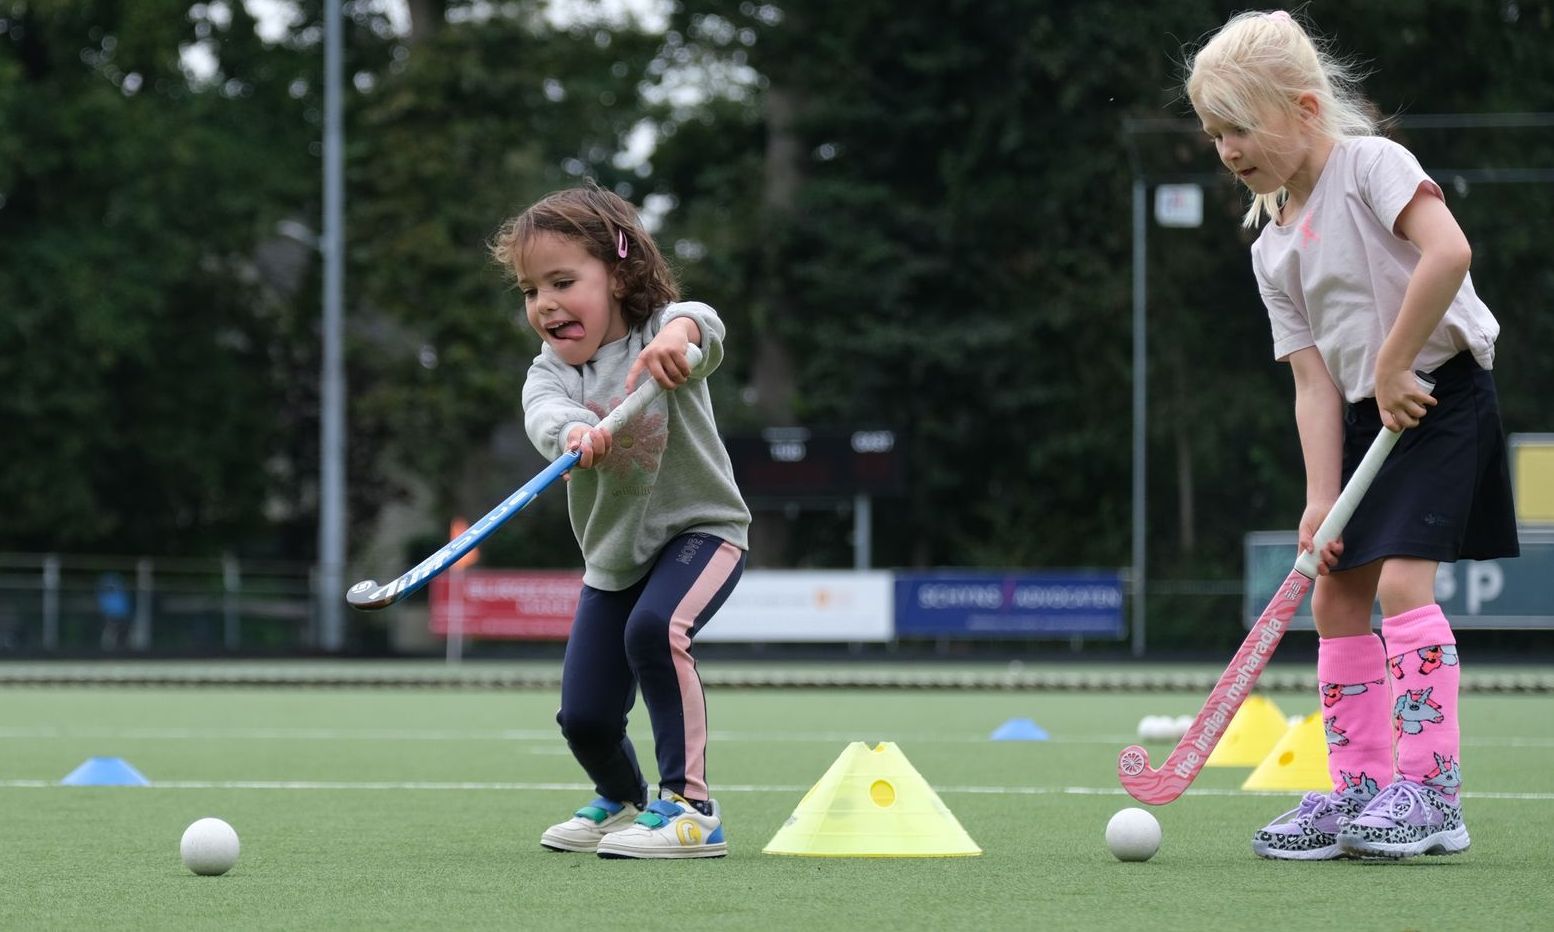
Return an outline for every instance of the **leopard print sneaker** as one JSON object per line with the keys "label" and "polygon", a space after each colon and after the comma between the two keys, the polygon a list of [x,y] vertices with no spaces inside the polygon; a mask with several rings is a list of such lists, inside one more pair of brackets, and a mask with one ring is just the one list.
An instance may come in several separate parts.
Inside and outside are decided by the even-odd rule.
{"label": "leopard print sneaker", "polygon": [[1338,844],[1346,854],[1358,857],[1401,859],[1418,855],[1449,855],[1468,850],[1470,839],[1458,804],[1429,786],[1411,781],[1397,781],[1378,794],[1361,813],[1344,826],[1338,835]]}
{"label": "leopard print sneaker", "polygon": [[1344,853],[1337,844],[1337,837],[1345,822],[1359,814],[1371,798],[1371,794],[1353,790],[1325,794],[1317,792],[1307,793],[1298,806],[1278,817],[1254,834],[1252,841],[1253,853],[1264,858],[1290,860],[1327,860],[1343,857]]}

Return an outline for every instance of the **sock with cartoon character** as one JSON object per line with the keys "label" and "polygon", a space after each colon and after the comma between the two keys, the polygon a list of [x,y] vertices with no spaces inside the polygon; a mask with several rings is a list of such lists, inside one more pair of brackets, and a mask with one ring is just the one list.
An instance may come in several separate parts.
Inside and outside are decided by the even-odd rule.
{"label": "sock with cartoon character", "polygon": [[1381,640],[1374,634],[1319,639],[1317,669],[1328,751],[1328,767],[1336,791],[1358,791],[1367,800],[1391,782],[1393,771],[1393,744],[1389,718],[1390,698],[1384,681],[1387,659]]}
{"label": "sock with cartoon character", "polygon": [[1392,715],[1397,744],[1397,774],[1403,779],[1428,785],[1455,803],[1460,787],[1460,737],[1458,710],[1460,673],[1453,632],[1438,604],[1432,604],[1383,620],[1382,632],[1385,640],[1393,699]]}

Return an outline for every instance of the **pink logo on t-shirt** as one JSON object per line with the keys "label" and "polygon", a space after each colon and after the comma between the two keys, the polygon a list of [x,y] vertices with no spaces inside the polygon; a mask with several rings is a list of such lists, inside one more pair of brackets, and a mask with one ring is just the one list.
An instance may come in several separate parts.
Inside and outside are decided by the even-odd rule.
{"label": "pink logo on t-shirt", "polygon": [[1302,238],[1302,249],[1319,239],[1318,235],[1313,228],[1314,212],[1308,211],[1303,220],[1300,227],[1300,231]]}

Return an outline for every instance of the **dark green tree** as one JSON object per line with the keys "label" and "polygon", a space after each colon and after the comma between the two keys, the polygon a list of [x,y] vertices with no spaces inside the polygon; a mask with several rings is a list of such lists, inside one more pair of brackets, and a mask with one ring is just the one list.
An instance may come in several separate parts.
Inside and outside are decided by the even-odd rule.
{"label": "dark green tree", "polygon": [[[349,469],[353,526],[363,532],[386,503],[418,486],[443,510],[482,511],[538,464],[517,426],[519,389],[535,344],[485,243],[503,219],[541,194],[591,175],[653,209],[688,295],[711,302],[731,321],[731,356],[716,385],[724,426],[885,424],[902,430],[910,460],[910,492],[875,512],[879,565],[1120,566],[1129,560],[1130,188],[1136,164],[1152,177],[1216,174],[1213,151],[1190,130],[1127,139],[1124,118],[1190,116],[1179,91],[1183,50],[1240,8],[1207,0],[1070,4],[1039,0],[927,3],[701,0],[676,6],[664,36],[592,17],[558,28],[537,2],[491,6],[458,0],[415,0],[404,36],[380,12],[347,4]],[[201,554],[228,548],[310,558],[315,534],[319,322],[317,253],[276,233],[280,221],[317,227],[321,118],[321,0],[306,0],[280,42],[260,42],[244,4],[0,2],[0,415],[6,456],[0,459],[0,548]],[[1272,359],[1232,186],[1210,180],[1202,229],[1149,231],[1150,573],[1158,580],[1238,577],[1244,532],[1293,524],[1303,495],[1288,373]],[[1545,431],[1554,371],[1540,362],[1554,286],[1539,230],[1553,199],[1554,128],[1434,128],[1416,123],[1393,130],[1435,172],[1475,246],[1474,282],[1504,325],[1497,368],[1509,430]],[[1386,114],[1538,112],[1554,99],[1554,10],[1546,0],[1365,4],[1317,0],[1301,8],[1342,50],[1370,62],[1366,91]],[[804,516],[787,542],[760,562],[846,563],[845,513]],[[536,564],[575,560],[556,497],[522,535],[498,535],[509,561]],[[657,140],[643,164],[619,155],[643,127]],[[1198,615],[1167,609],[1187,637]],[[212,70],[190,72],[195,47]]]}
{"label": "dark green tree", "polygon": [[[633,200],[641,200],[638,172],[618,159],[626,136],[644,115],[638,92],[660,40],[629,27],[553,26],[540,15],[541,4],[507,6],[493,16],[416,30],[414,43],[401,46],[388,67],[375,74],[354,115],[348,172],[352,355],[352,515],[357,528],[364,528],[389,496],[404,494],[412,479],[425,485],[440,509],[476,517],[534,472],[539,460],[518,428],[521,386],[539,343],[524,320],[521,296],[488,254],[488,242],[504,220],[544,194],[593,176]],[[563,519],[529,521],[529,533],[494,539],[487,553],[531,564],[577,562],[568,527]],[[401,477],[400,487],[382,482],[384,475]]]}
{"label": "dark green tree", "polygon": [[[795,363],[794,412],[808,424],[892,421],[911,436],[912,489],[907,502],[880,515],[882,564],[1123,565],[1128,561],[1130,340],[1129,154],[1123,118],[1191,117],[1180,91],[1185,51],[1240,8],[1208,1],[1161,4],[1019,2],[919,4],[705,2],[678,12],[670,42],[754,71],[754,107],[741,110],[727,134],[714,123],[666,138],[654,164],[670,168],[681,207],[668,226],[704,243],[706,258],[743,285],[757,341],[780,340]],[[1238,191],[1210,180],[1206,224],[1195,231],[1149,229],[1150,575],[1188,579],[1238,576],[1244,532],[1292,525],[1304,493],[1287,370],[1272,361],[1267,326],[1250,273]],[[1550,97],[1548,5],[1459,2],[1394,6],[1314,3],[1302,8],[1341,48],[1379,64],[1366,89],[1385,112],[1539,110]],[[1475,279],[1505,324],[1533,337],[1549,325],[1529,309],[1549,295],[1549,273],[1531,252],[1548,183],[1468,186],[1447,193],[1477,245]],[[1549,130],[1499,134],[1413,132],[1404,138],[1429,166],[1547,167]],[[1502,386],[1510,429],[1534,429],[1547,368],[1528,364],[1538,342],[1505,341]],[[1189,130],[1137,139],[1137,161],[1151,177],[1218,172],[1212,149]],[[817,535],[813,545],[845,560],[840,534]],[[1442,36],[1464,49],[1450,68],[1439,67]],[[774,177],[783,183],[779,211],[770,203]],[[727,184],[730,165],[743,170],[744,183]],[[728,210],[727,197],[741,190],[743,209]]]}
{"label": "dark green tree", "polygon": [[[0,498],[8,503],[0,548],[201,554],[254,541],[265,529],[264,504],[275,488],[269,470],[280,393],[272,351],[286,329],[256,287],[254,247],[310,167],[298,103],[270,75],[290,64],[284,51],[263,49],[241,4],[223,28],[190,14],[186,3],[9,3],[0,11],[0,251],[7,257],[0,274],[0,422],[5,422],[6,456],[0,459]],[[203,79],[187,73],[179,48],[201,41],[224,48],[223,69]]]}

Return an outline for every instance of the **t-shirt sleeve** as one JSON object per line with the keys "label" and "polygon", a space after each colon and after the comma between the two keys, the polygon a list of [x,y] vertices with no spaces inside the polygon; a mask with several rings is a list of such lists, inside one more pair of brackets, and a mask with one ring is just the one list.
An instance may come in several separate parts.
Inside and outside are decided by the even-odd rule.
{"label": "t-shirt sleeve", "polygon": [[1376,138],[1361,156],[1356,167],[1358,184],[1361,197],[1387,229],[1395,232],[1397,219],[1403,210],[1421,190],[1442,199],[1443,192],[1422,168],[1416,158],[1405,148],[1388,140]]}
{"label": "t-shirt sleeve", "polygon": [[1287,293],[1272,282],[1255,250],[1253,256],[1253,270],[1258,283],[1260,296],[1267,310],[1272,332],[1275,361],[1282,361],[1294,352],[1315,344],[1308,319]]}

